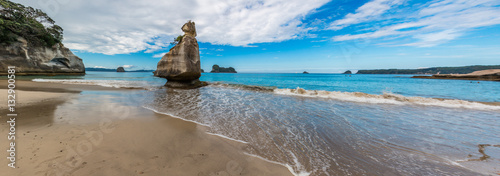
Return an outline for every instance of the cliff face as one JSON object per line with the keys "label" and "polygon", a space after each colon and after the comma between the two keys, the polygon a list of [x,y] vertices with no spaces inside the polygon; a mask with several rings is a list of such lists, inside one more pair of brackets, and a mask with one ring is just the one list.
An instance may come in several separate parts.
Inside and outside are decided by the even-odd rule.
{"label": "cliff face", "polygon": [[169,52],[165,54],[159,62],[158,61],[157,69],[154,73],[155,76],[165,78],[168,80],[165,86],[175,88],[193,88],[203,86],[199,79],[201,72],[199,50],[198,44],[196,38],[196,31],[194,22],[189,21],[189,22],[183,25],[182,29],[185,33],[181,40],[178,44],[171,48]]}
{"label": "cliff face", "polygon": [[0,75],[5,75],[8,66],[16,66],[16,75],[81,75],[85,74],[85,68],[81,58],[74,55],[70,50],[59,43],[51,47],[39,46],[29,46],[27,41],[20,37],[17,42],[9,45],[0,45]]}

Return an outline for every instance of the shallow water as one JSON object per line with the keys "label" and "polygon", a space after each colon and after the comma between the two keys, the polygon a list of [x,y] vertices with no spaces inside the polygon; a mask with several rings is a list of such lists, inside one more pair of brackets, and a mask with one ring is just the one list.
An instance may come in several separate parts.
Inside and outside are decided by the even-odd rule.
{"label": "shallow water", "polygon": [[[408,76],[398,77],[391,75],[354,75],[350,77],[338,74],[203,74],[201,80],[222,83],[191,90],[181,90],[161,88],[166,80],[152,77],[150,73],[102,73],[96,72],[83,77],[55,77],[59,80],[43,78],[36,81],[76,84],[93,84],[116,87],[146,87],[147,91],[142,91],[140,96],[133,97],[135,101],[142,102],[145,108],[210,127],[209,133],[223,136],[247,144],[246,153],[285,165],[298,175],[462,175],[495,174],[500,172],[500,146],[500,127],[497,122],[500,118],[500,106],[466,101],[491,102],[500,102],[500,83],[484,81],[473,83],[469,81],[412,79]],[[230,84],[240,84],[277,87],[272,89],[250,87]]]}
{"label": "shallow water", "polygon": [[[478,151],[478,144],[495,144],[499,142],[500,127],[494,122],[500,119],[499,111],[480,111],[476,110],[408,105],[354,103],[334,100],[276,95],[272,93],[246,90],[224,87],[211,86],[193,90],[181,90],[163,89],[152,92],[146,96],[154,100],[144,106],[149,109],[199,123],[210,127],[210,133],[220,134],[233,139],[244,141],[249,144],[246,152],[288,165],[297,173],[345,175],[350,174],[358,175],[365,174],[387,175],[388,172],[398,175],[434,175],[438,174],[459,175],[471,174],[469,169],[479,172],[490,173],[497,171],[500,161],[498,156],[492,157],[486,161],[465,161],[471,159],[477,159],[482,156]],[[486,153],[491,154],[500,148],[488,147]]]}
{"label": "shallow water", "polygon": [[[220,82],[228,84],[237,84],[272,87],[282,89],[295,89],[298,87],[308,90],[318,90],[348,92],[361,92],[369,94],[379,94],[388,93],[399,94],[404,96],[436,98],[455,99],[484,102],[500,102],[500,82],[486,81],[450,80],[422,79],[409,78],[413,75],[352,75],[336,74],[300,74],[286,73],[282,74],[248,73],[240,73],[236,74],[224,73],[203,73],[200,81],[216,82]],[[165,85],[165,79],[154,77],[152,73],[148,72],[127,72],[123,73],[109,72],[87,72],[86,76],[74,76],[22,77],[25,79],[36,79],[39,81],[59,79],[60,80],[86,82],[90,84],[98,84],[104,86],[127,87],[155,87]]]}

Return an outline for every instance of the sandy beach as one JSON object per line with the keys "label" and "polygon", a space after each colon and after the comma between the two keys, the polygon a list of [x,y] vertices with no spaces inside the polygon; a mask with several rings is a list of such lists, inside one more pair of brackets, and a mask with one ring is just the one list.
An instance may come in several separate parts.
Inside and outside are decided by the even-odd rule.
{"label": "sandy beach", "polygon": [[[39,83],[27,81],[18,81],[16,85],[17,111],[19,115],[16,121],[16,169],[7,168],[7,160],[3,160],[4,165],[0,167],[0,173],[7,175],[201,175],[292,175],[286,167],[244,154],[243,149],[246,144],[207,134],[206,127],[171,117],[166,115],[158,114],[131,103],[129,94],[140,92],[142,90],[118,89],[87,85],[70,85],[51,83]],[[1,133],[7,135],[8,131],[6,103],[0,105]],[[6,140],[2,140],[3,148],[9,147]],[[0,86],[6,88],[6,81],[1,81]],[[6,100],[6,93],[2,93],[0,98]]]}

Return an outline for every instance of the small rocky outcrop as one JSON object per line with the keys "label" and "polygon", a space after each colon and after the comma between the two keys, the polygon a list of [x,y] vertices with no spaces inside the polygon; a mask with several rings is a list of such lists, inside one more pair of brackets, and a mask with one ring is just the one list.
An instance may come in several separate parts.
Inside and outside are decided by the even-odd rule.
{"label": "small rocky outcrop", "polygon": [[237,73],[236,70],[232,67],[224,68],[226,67],[220,67],[220,66],[216,64],[214,65],[213,66],[211,72],[212,73]]}
{"label": "small rocky outcrop", "polygon": [[122,67],[118,67],[116,71],[117,72],[125,72],[125,69]]}
{"label": "small rocky outcrop", "polygon": [[82,59],[75,55],[61,43],[57,43],[51,47],[43,46],[33,46],[28,44],[28,41],[23,38],[19,37],[17,42],[9,44],[0,44],[0,75],[3,75],[7,73],[8,66],[16,66],[16,75],[81,75],[85,74],[85,68]]}
{"label": "small rocky outcrop", "polygon": [[305,71],[304,70],[303,74],[309,74],[309,72]]}
{"label": "small rocky outcrop", "polygon": [[200,62],[199,47],[196,38],[196,31],[194,22],[189,21],[183,25],[181,29],[185,33],[180,42],[170,49],[170,51],[164,55],[160,61],[158,62],[157,69],[154,73],[155,76],[165,78],[168,80],[165,86],[173,88],[195,88],[203,86],[203,83],[198,80],[201,75],[201,69]]}

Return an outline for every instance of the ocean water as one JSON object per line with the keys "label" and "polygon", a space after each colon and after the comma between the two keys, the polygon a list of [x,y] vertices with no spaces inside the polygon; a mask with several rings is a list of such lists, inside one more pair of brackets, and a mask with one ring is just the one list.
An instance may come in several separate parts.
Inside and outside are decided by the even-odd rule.
{"label": "ocean water", "polygon": [[40,82],[57,82],[69,84],[92,84],[110,87],[124,87],[145,89],[134,99],[142,104],[144,108],[209,127],[207,133],[220,136],[247,144],[244,150],[246,154],[284,165],[295,175],[493,175],[500,173],[500,88],[500,82],[479,81],[411,79],[409,75],[357,75],[329,74],[221,74],[204,73],[200,79],[213,84],[202,88],[189,90],[170,89],[161,87],[167,80],[154,77],[149,73],[88,72],[87,76],[25,77]]}

